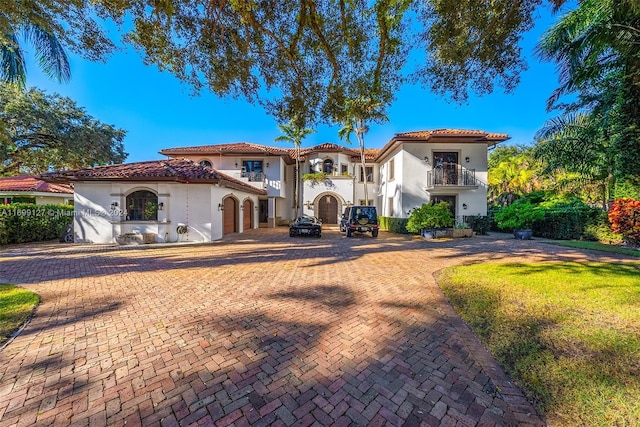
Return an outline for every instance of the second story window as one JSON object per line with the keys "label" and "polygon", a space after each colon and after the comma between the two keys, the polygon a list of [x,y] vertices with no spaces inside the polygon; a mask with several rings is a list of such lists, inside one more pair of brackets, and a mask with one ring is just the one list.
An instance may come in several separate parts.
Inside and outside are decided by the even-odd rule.
{"label": "second story window", "polygon": [[348,173],[348,165],[344,164],[342,164],[341,166],[340,164],[341,170],[341,174],[343,175],[347,175]]}
{"label": "second story window", "polygon": [[388,164],[388,179],[389,181],[394,180],[394,159],[391,159]]}
{"label": "second story window", "polygon": [[[366,177],[366,181],[369,182],[374,182],[373,177],[373,167],[371,166],[367,166],[363,172],[363,167],[360,167],[360,182],[364,182],[365,180],[365,175]],[[366,172],[366,176],[365,173],[363,173]]]}
{"label": "second story window", "polygon": [[330,174],[333,173],[333,169],[334,165],[333,160],[329,159],[327,159],[323,161],[322,172],[326,174]]}
{"label": "second story window", "polygon": [[242,169],[241,176],[249,179],[249,181],[264,181],[263,166],[263,160],[254,160],[246,161],[246,160],[242,162]]}

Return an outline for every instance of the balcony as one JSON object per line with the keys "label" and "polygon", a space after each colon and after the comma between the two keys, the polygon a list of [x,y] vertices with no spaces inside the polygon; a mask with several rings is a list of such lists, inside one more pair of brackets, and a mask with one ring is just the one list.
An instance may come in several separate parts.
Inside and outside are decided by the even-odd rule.
{"label": "balcony", "polygon": [[436,168],[427,172],[427,189],[442,188],[467,188],[477,188],[479,185],[475,175],[475,169],[467,169],[458,165],[457,166],[449,165],[442,168]]}
{"label": "balcony", "polygon": [[264,182],[265,178],[265,176],[263,172],[254,172],[242,171],[241,173],[241,177],[246,179],[250,182]]}

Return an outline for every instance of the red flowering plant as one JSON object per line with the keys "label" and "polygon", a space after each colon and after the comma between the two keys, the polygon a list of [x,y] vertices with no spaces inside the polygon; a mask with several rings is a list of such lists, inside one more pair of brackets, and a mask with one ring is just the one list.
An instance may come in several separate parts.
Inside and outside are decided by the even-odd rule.
{"label": "red flowering plant", "polygon": [[621,234],[626,242],[637,246],[640,245],[640,201],[628,198],[623,198],[615,201],[612,206],[608,214],[608,217],[611,224],[611,230],[615,233]]}

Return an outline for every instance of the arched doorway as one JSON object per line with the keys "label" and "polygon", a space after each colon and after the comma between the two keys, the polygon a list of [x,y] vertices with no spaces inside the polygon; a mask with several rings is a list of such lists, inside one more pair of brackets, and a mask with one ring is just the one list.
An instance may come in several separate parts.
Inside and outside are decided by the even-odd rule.
{"label": "arched doorway", "polygon": [[234,233],[238,231],[237,222],[237,202],[232,197],[228,197],[223,200],[223,235]]}
{"label": "arched doorway", "polygon": [[338,201],[335,196],[329,195],[323,195],[318,201],[318,218],[320,218],[324,224],[337,224],[338,220]]}
{"label": "arched doorway", "polygon": [[253,208],[253,204],[251,200],[248,199],[244,201],[243,206],[243,230],[248,230],[252,228],[253,220],[253,214],[254,210]]}

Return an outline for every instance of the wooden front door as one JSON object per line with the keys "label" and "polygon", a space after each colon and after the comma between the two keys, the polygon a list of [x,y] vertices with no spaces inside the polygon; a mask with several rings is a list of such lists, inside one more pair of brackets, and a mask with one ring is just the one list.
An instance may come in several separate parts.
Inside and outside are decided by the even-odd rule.
{"label": "wooden front door", "polygon": [[243,230],[248,230],[252,228],[253,210],[253,203],[249,200],[245,200],[243,204]]}
{"label": "wooden front door", "polygon": [[324,195],[318,202],[318,218],[320,218],[324,224],[337,224],[338,218],[338,203],[337,199],[333,196],[329,195]]}
{"label": "wooden front door", "polygon": [[237,225],[236,221],[237,215],[237,206],[236,202],[233,198],[229,197],[224,199],[223,206],[223,235],[237,232]]}

